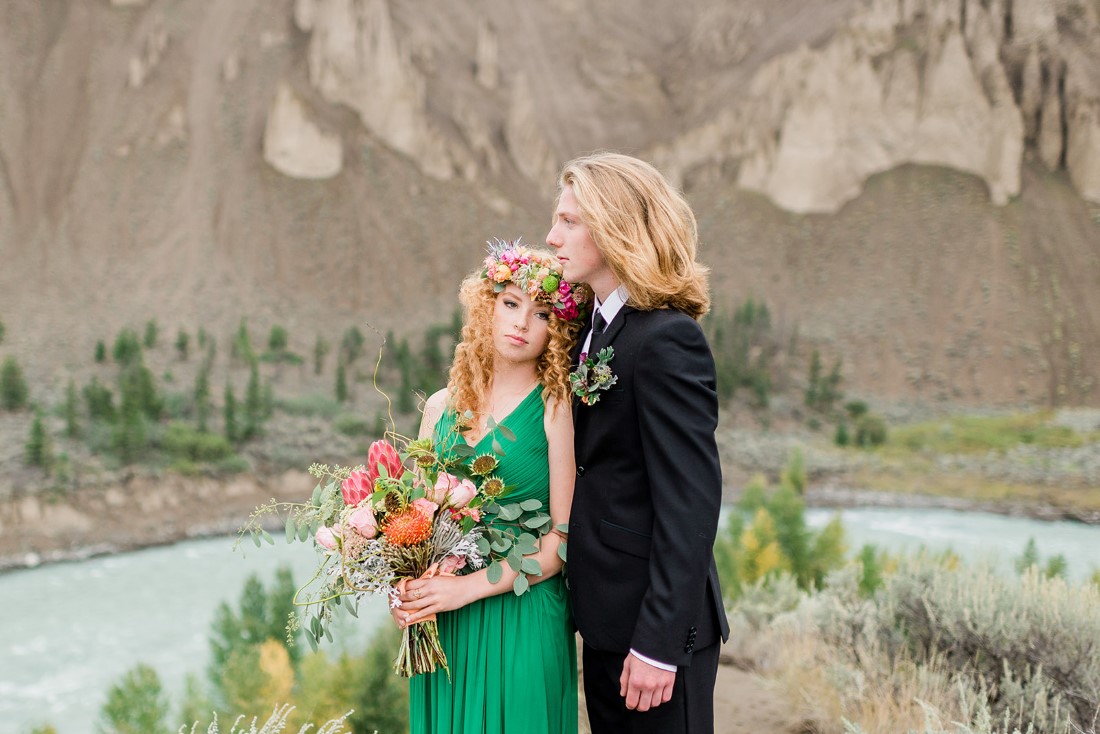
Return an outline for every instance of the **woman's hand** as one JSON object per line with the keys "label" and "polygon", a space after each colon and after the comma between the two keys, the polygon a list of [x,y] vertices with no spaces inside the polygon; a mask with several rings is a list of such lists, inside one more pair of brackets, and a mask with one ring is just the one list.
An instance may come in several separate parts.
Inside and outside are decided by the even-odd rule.
{"label": "woman's hand", "polygon": [[458,609],[475,600],[468,582],[469,577],[437,576],[429,579],[415,579],[407,582],[404,593],[399,597],[402,603],[400,608],[391,608],[391,614],[397,622],[399,627],[403,628],[433,614]]}

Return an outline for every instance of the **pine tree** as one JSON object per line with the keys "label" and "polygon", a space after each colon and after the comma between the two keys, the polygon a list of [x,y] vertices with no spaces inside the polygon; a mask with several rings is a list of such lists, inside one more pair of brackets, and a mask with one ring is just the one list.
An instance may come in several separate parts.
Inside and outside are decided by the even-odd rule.
{"label": "pine tree", "polygon": [[338,364],[336,374],[335,395],[337,402],[344,403],[348,401],[348,388],[346,376],[346,369],[342,359]]}
{"label": "pine tree", "polygon": [[0,407],[6,410],[18,410],[27,406],[29,397],[29,390],[21,369],[14,357],[8,356],[0,369]]}
{"label": "pine tree", "polygon": [[315,344],[313,353],[314,355],[314,375],[320,375],[322,371],[324,359],[330,348],[329,344],[318,334]]}
{"label": "pine tree", "polygon": [[812,354],[807,383],[807,386],[804,393],[804,402],[805,406],[811,409],[817,409],[820,402],[821,380],[822,364],[820,354],[816,348]]}
{"label": "pine tree", "polygon": [[262,417],[264,421],[271,419],[274,413],[274,391],[272,381],[269,379],[264,381],[262,393]]}
{"label": "pine tree", "polygon": [[145,349],[150,349],[154,348],[158,337],[159,331],[156,321],[152,319],[146,322],[143,341]]}
{"label": "pine tree", "polygon": [[236,411],[236,398],[231,384],[227,383],[224,394],[223,417],[225,438],[231,443],[236,443],[240,437],[240,429],[237,422]]}
{"label": "pine tree", "polygon": [[288,346],[288,333],[286,329],[279,325],[273,325],[269,333],[268,344],[269,351],[275,354],[280,354],[286,350]]}
{"label": "pine tree", "polygon": [[248,328],[246,319],[242,318],[237,331],[233,339],[231,347],[231,358],[246,362],[252,362],[254,359],[254,353]]}
{"label": "pine tree", "polygon": [[95,346],[94,359],[97,364],[103,364],[106,360],[106,347],[104,341],[101,339],[97,341]]}
{"label": "pine tree", "polygon": [[1,343],[2,345],[5,334],[5,328],[4,324],[2,320],[0,320],[0,345]]}
{"label": "pine tree", "polygon": [[344,362],[349,365],[353,364],[362,354],[365,343],[365,339],[362,333],[357,326],[352,326],[347,329],[344,334],[341,343],[341,351]]}
{"label": "pine tree", "polygon": [[66,395],[64,407],[64,411],[66,422],[66,435],[71,438],[77,436],[79,432],[78,417],[79,404],[77,392],[74,381],[70,378],[66,390]]}
{"label": "pine tree", "polygon": [[197,426],[199,431],[205,433],[208,429],[208,423],[212,407],[210,399],[210,390],[208,374],[208,368],[204,365],[199,369],[194,389],[194,401]]}
{"label": "pine tree", "polygon": [[250,376],[246,389],[244,405],[244,429],[242,437],[246,440],[257,436],[261,433],[264,411],[258,364],[257,360],[253,359],[251,363]]}
{"label": "pine tree", "polygon": [[117,415],[113,403],[113,396],[109,388],[103,386],[94,375],[92,380],[83,390],[83,396],[90,419],[94,421],[99,420],[110,422],[116,421]]}
{"label": "pine tree", "polygon": [[25,446],[25,460],[28,465],[41,467],[48,470],[52,462],[52,449],[51,442],[43,421],[41,413],[36,413],[30,431],[28,440]]}
{"label": "pine tree", "polygon": [[131,365],[140,361],[141,357],[141,345],[136,334],[130,329],[123,329],[117,336],[112,351],[112,355],[116,363],[124,367]]}
{"label": "pine tree", "polygon": [[169,702],[155,669],[140,663],[124,675],[121,681],[113,685],[108,692],[106,701],[101,709],[99,731],[103,734],[148,734],[166,731]]}
{"label": "pine tree", "polygon": [[180,360],[185,362],[188,358],[189,348],[189,341],[190,341],[188,333],[181,328],[178,332],[175,345]]}

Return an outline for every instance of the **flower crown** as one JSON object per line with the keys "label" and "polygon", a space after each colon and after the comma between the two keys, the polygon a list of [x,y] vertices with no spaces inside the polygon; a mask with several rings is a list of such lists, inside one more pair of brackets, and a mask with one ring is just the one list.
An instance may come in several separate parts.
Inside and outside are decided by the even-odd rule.
{"label": "flower crown", "polygon": [[588,291],[564,280],[562,264],[552,254],[528,248],[518,239],[508,242],[497,239],[488,243],[488,251],[481,277],[494,283],[494,292],[500,293],[510,281],[528,294],[533,300],[550,304],[555,315],[567,321],[582,318],[588,301]]}

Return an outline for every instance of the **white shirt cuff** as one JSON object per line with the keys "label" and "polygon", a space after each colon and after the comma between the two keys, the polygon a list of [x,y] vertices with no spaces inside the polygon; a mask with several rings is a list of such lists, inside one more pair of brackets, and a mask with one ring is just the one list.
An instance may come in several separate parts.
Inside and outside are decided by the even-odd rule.
{"label": "white shirt cuff", "polygon": [[633,649],[631,649],[630,653],[640,660],[650,665],[669,672],[677,672],[677,666],[657,661],[642,655]]}

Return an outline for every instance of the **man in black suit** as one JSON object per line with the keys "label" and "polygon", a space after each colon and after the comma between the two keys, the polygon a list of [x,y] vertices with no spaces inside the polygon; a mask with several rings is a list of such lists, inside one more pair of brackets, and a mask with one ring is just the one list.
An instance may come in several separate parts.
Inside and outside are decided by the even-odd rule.
{"label": "man in black suit", "polygon": [[576,159],[563,168],[554,222],[546,240],[563,263],[565,279],[589,283],[596,296],[592,321],[579,337],[577,361],[590,367],[578,373],[574,411],[577,475],[569,527],[568,576],[575,620],[583,640],[584,686],[593,734],[713,732],[713,696],[720,644],[729,634],[712,550],[721,502],[721,474],[715,438],[718,414],[713,358],[698,320],[709,308],[707,268],[696,262],[697,232],[694,215],[682,196],[649,164],[627,156],[603,153]]}

